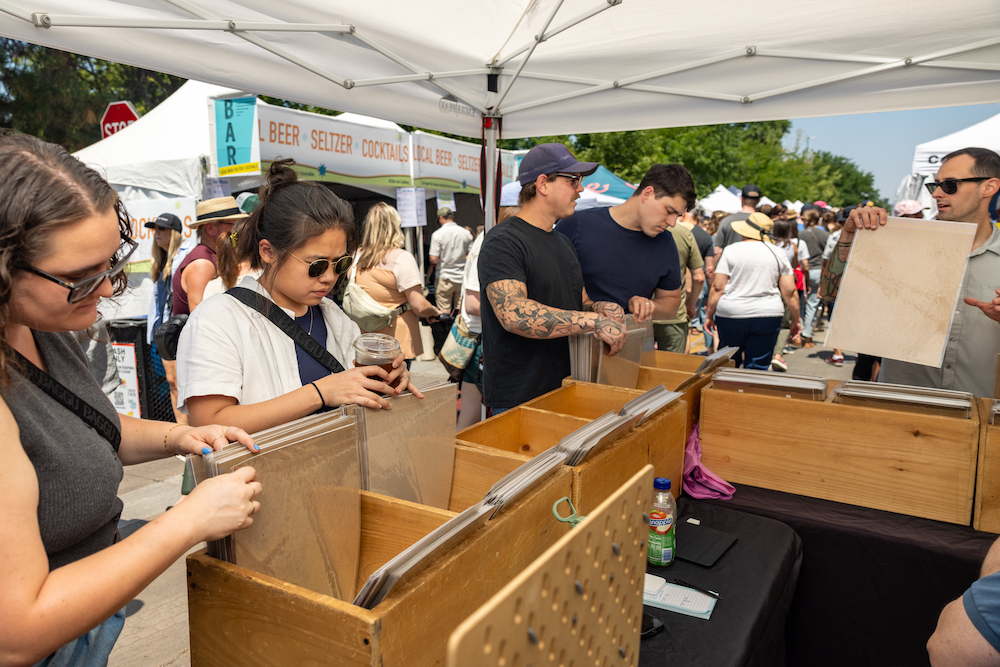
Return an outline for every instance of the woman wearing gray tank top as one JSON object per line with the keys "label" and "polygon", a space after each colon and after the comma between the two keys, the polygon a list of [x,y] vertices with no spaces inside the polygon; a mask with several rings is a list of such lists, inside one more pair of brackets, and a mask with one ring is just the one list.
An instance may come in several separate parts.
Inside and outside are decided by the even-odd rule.
{"label": "woman wearing gray tank top", "polygon": [[4,526],[0,546],[0,664],[104,665],[124,622],[123,606],[195,544],[222,537],[252,524],[261,490],[252,467],[205,481],[178,505],[119,543],[115,534],[122,503],[116,496],[123,466],[179,454],[206,453],[237,440],[253,450],[256,446],[244,430],[216,425],[195,427],[118,416],[94,380],[70,332],[89,328],[98,320],[97,300],[119,294],[125,289],[124,267],[134,246],[128,215],[114,190],[98,175],[59,147],[25,135],[0,137],[0,458],[0,526]]}

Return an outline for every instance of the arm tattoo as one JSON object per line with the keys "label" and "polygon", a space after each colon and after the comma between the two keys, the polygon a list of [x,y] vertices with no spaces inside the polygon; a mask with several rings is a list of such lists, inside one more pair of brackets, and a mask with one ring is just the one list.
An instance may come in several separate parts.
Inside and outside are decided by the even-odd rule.
{"label": "arm tattoo", "polygon": [[500,323],[507,331],[529,338],[541,339],[560,337],[597,329],[599,320],[593,314],[550,307],[526,297],[526,289],[523,282],[512,280],[501,280],[489,284],[485,290],[488,299]]}

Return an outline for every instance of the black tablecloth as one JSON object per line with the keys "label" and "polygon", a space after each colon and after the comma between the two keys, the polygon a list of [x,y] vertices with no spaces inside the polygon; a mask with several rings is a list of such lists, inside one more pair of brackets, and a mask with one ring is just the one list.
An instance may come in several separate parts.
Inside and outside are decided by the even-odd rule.
{"label": "black tablecloth", "polygon": [[640,643],[639,665],[645,667],[717,667],[740,666],[779,667],[785,663],[784,629],[786,617],[792,602],[802,558],[802,542],[793,530],[780,522],[683,497],[679,501],[678,531],[682,531],[687,517],[698,518],[703,525],[738,535],[736,542],[710,569],[678,559],[666,568],[648,566],[647,571],[670,580],[675,577],[719,593],[720,597],[709,621],[646,606],[645,611],[663,621],[665,627],[662,632]]}
{"label": "black tablecloth", "polygon": [[945,604],[958,597],[977,577],[983,558],[997,536],[966,527],[739,485],[734,500],[698,502],[768,516],[792,527],[802,540],[804,558],[786,630],[787,664],[792,667],[811,667],[872,665],[880,667],[929,665],[925,645]]}

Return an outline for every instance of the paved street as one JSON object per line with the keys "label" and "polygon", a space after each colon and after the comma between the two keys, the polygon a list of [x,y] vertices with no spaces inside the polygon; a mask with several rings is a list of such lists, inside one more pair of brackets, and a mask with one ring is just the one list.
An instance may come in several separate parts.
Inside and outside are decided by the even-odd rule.
{"label": "paved street", "polygon": [[[157,579],[128,606],[128,618],[122,635],[111,656],[109,667],[131,667],[137,665],[183,667],[190,664],[186,589],[186,569],[182,558]],[[183,466],[180,460],[172,458],[126,468],[119,492],[125,505],[123,515],[123,536],[160,514],[179,499]],[[808,350],[800,349],[785,355],[791,373],[818,375],[839,380],[850,379],[855,355],[845,351],[846,362],[843,367],[835,367],[825,362],[833,352],[819,341],[825,340],[825,331],[817,334],[817,347]],[[417,386],[432,380],[447,378],[446,373],[439,362],[416,360],[410,372]]]}

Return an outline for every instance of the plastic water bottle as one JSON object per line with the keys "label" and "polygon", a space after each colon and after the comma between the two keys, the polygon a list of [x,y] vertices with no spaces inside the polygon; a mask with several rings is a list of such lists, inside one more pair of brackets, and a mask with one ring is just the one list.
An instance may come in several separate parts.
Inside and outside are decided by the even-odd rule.
{"label": "plastic water bottle", "polygon": [[650,512],[647,559],[650,564],[658,566],[666,566],[672,563],[675,557],[675,530],[676,504],[671,492],[671,479],[658,477],[654,481],[654,499],[653,506]]}

